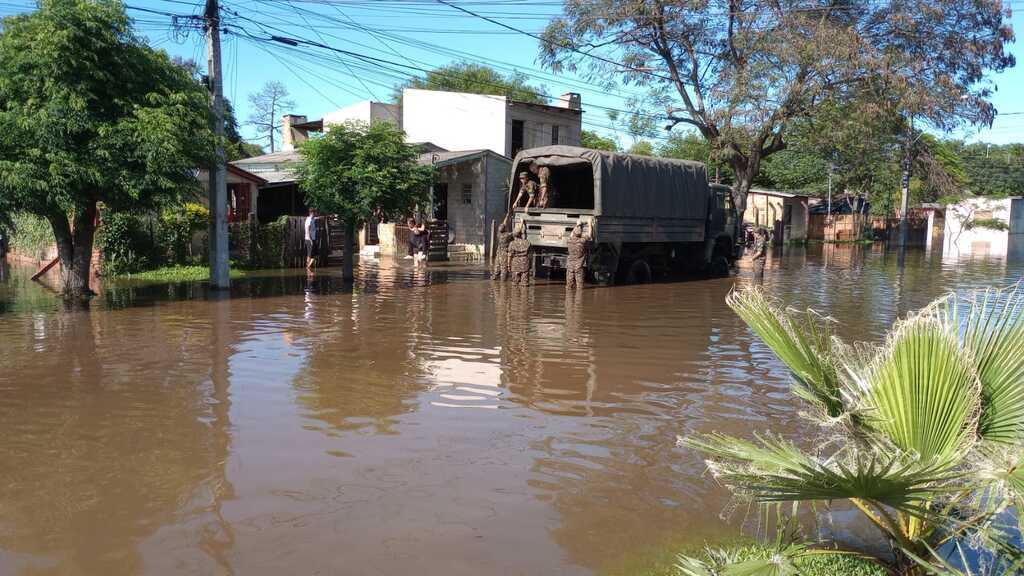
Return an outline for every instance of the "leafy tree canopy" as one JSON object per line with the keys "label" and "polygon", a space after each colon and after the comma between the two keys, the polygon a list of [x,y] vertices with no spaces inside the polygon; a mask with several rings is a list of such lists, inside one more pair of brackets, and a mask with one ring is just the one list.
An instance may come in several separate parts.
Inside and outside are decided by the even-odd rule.
{"label": "leafy tree canopy", "polygon": [[614,152],[618,151],[618,145],[615,139],[603,137],[594,131],[586,130],[581,130],[581,146],[585,148],[610,151]]}
{"label": "leafy tree canopy", "polygon": [[396,89],[393,98],[395,102],[400,102],[403,89],[408,88],[482,94],[505,96],[514,100],[531,103],[547,104],[550,98],[544,86],[535,86],[528,84],[526,75],[517,72],[505,76],[488,66],[466,62],[458,62],[429,71],[423,78],[413,77]]}
{"label": "leafy tree canopy", "polygon": [[0,213],[13,207],[47,218],[53,228],[61,259],[63,291],[71,296],[88,292],[88,268],[98,201],[115,211],[149,208],[181,197],[184,192],[198,189],[194,170],[212,160],[213,141],[205,89],[186,70],[172,62],[166,53],[149,48],[132,30],[121,3],[106,0],[42,0],[36,12],[4,18],[0,38]]}
{"label": "leafy tree canopy", "polygon": [[720,151],[735,175],[734,194],[738,209],[744,208],[747,191],[761,170],[764,159],[787,148],[788,127],[813,116],[821,104],[853,96],[892,107],[898,115],[917,114],[942,131],[966,122],[982,122],[991,117],[985,73],[1014,65],[1004,46],[1013,38],[999,0],[915,0],[897,3],[880,3],[864,0],[836,3],[813,0],[715,0],[708,2],[678,2],[667,0],[563,0],[563,15],[551,21],[544,33],[540,59],[552,69],[577,71],[611,85],[621,82],[647,89],[648,114],[671,125],[688,124]]}
{"label": "leafy tree canopy", "polygon": [[390,218],[396,218],[409,213],[414,206],[426,204],[433,174],[431,167],[418,164],[419,154],[414,146],[406,144],[404,133],[390,122],[376,122],[369,124],[358,122],[347,122],[340,125],[335,125],[323,135],[306,141],[299,149],[302,160],[296,170],[299,183],[310,206],[322,212],[336,214],[344,221],[362,222],[368,219],[378,210]]}
{"label": "leafy tree canopy", "polygon": [[[338,215],[345,224],[351,239],[357,224],[364,222],[377,213],[393,219],[413,212],[416,206],[426,206],[429,200],[429,190],[433,177],[433,168],[418,164],[419,152],[406,142],[404,133],[390,122],[375,122],[369,125],[361,122],[347,122],[333,127],[321,136],[310,139],[301,145],[299,149],[302,161],[296,169],[297,178],[309,206],[321,212]],[[345,250],[344,275],[347,280],[352,278],[351,250]]]}

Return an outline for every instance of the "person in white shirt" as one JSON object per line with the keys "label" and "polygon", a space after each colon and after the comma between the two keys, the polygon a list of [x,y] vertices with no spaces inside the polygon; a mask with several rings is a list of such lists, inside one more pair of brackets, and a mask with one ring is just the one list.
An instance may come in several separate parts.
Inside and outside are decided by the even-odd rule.
{"label": "person in white shirt", "polygon": [[315,258],[315,250],[317,235],[316,217],[317,215],[316,211],[311,209],[304,223],[304,236],[306,251],[306,269],[311,272]]}

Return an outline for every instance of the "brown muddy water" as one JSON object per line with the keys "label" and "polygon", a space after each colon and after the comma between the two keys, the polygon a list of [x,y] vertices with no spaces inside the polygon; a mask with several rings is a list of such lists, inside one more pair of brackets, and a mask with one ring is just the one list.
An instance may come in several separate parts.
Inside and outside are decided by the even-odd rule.
{"label": "brown muddy water", "polygon": [[[674,445],[677,434],[714,430],[743,435],[770,428],[796,438],[804,431],[787,390],[787,372],[723,303],[730,288],[750,282],[746,266],[731,279],[592,289],[569,299],[559,284],[524,290],[492,285],[482,269],[434,267],[419,271],[403,264],[364,266],[353,289],[346,289],[333,270],[311,279],[289,272],[235,282],[231,298],[212,298],[201,285],[108,285],[89,311],[66,312],[20,268],[3,267],[0,305],[0,574],[440,574],[598,574],[668,539],[696,544],[735,535],[743,519],[723,518],[729,494],[709,481],[697,456]],[[939,255],[910,252],[902,270],[894,257],[865,247],[820,247],[777,252],[766,273],[765,288],[786,301],[833,315],[848,338],[877,338],[894,319],[948,291],[1008,283],[1020,278],[1024,264],[995,259],[943,260]]]}

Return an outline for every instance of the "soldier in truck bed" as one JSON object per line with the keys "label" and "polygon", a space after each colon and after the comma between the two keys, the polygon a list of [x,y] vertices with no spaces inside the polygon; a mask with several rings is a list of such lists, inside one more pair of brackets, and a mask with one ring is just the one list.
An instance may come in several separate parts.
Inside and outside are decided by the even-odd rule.
{"label": "soldier in truck bed", "polygon": [[590,250],[590,241],[592,237],[592,232],[588,232],[587,236],[584,236],[582,230],[583,224],[578,222],[573,229],[567,243],[566,276],[566,290],[582,289],[585,282],[586,268]]}
{"label": "soldier in truck bed", "polygon": [[[523,207],[528,208],[536,205],[537,199],[537,183],[531,179],[529,172],[525,171],[520,171],[519,176],[520,186],[518,194],[513,204],[513,207]],[[525,206],[522,202],[525,195],[526,199]]]}

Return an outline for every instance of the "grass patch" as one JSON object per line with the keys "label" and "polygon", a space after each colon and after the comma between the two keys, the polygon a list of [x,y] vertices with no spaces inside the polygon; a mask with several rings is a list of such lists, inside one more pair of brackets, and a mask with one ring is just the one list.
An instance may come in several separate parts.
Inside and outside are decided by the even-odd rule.
{"label": "grass patch", "polygon": [[[147,271],[120,275],[117,277],[135,280],[162,282],[183,282],[208,280],[210,272],[208,266],[170,266]],[[243,270],[232,268],[229,273],[231,279],[244,277],[247,273]]]}
{"label": "grass patch", "polygon": [[[691,545],[680,547],[663,547],[651,549],[640,555],[620,564],[609,570],[602,572],[603,576],[678,576],[679,573],[675,567],[679,554],[702,559],[706,559],[704,551]],[[798,562],[801,576],[886,576],[885,571],[879,566],[865,560],[848,556],[823,554],[807,557]],[[772,552],[769,548],[747,541],[720,545],[712,547],[736,551],[742,560],[768,557]]]}

